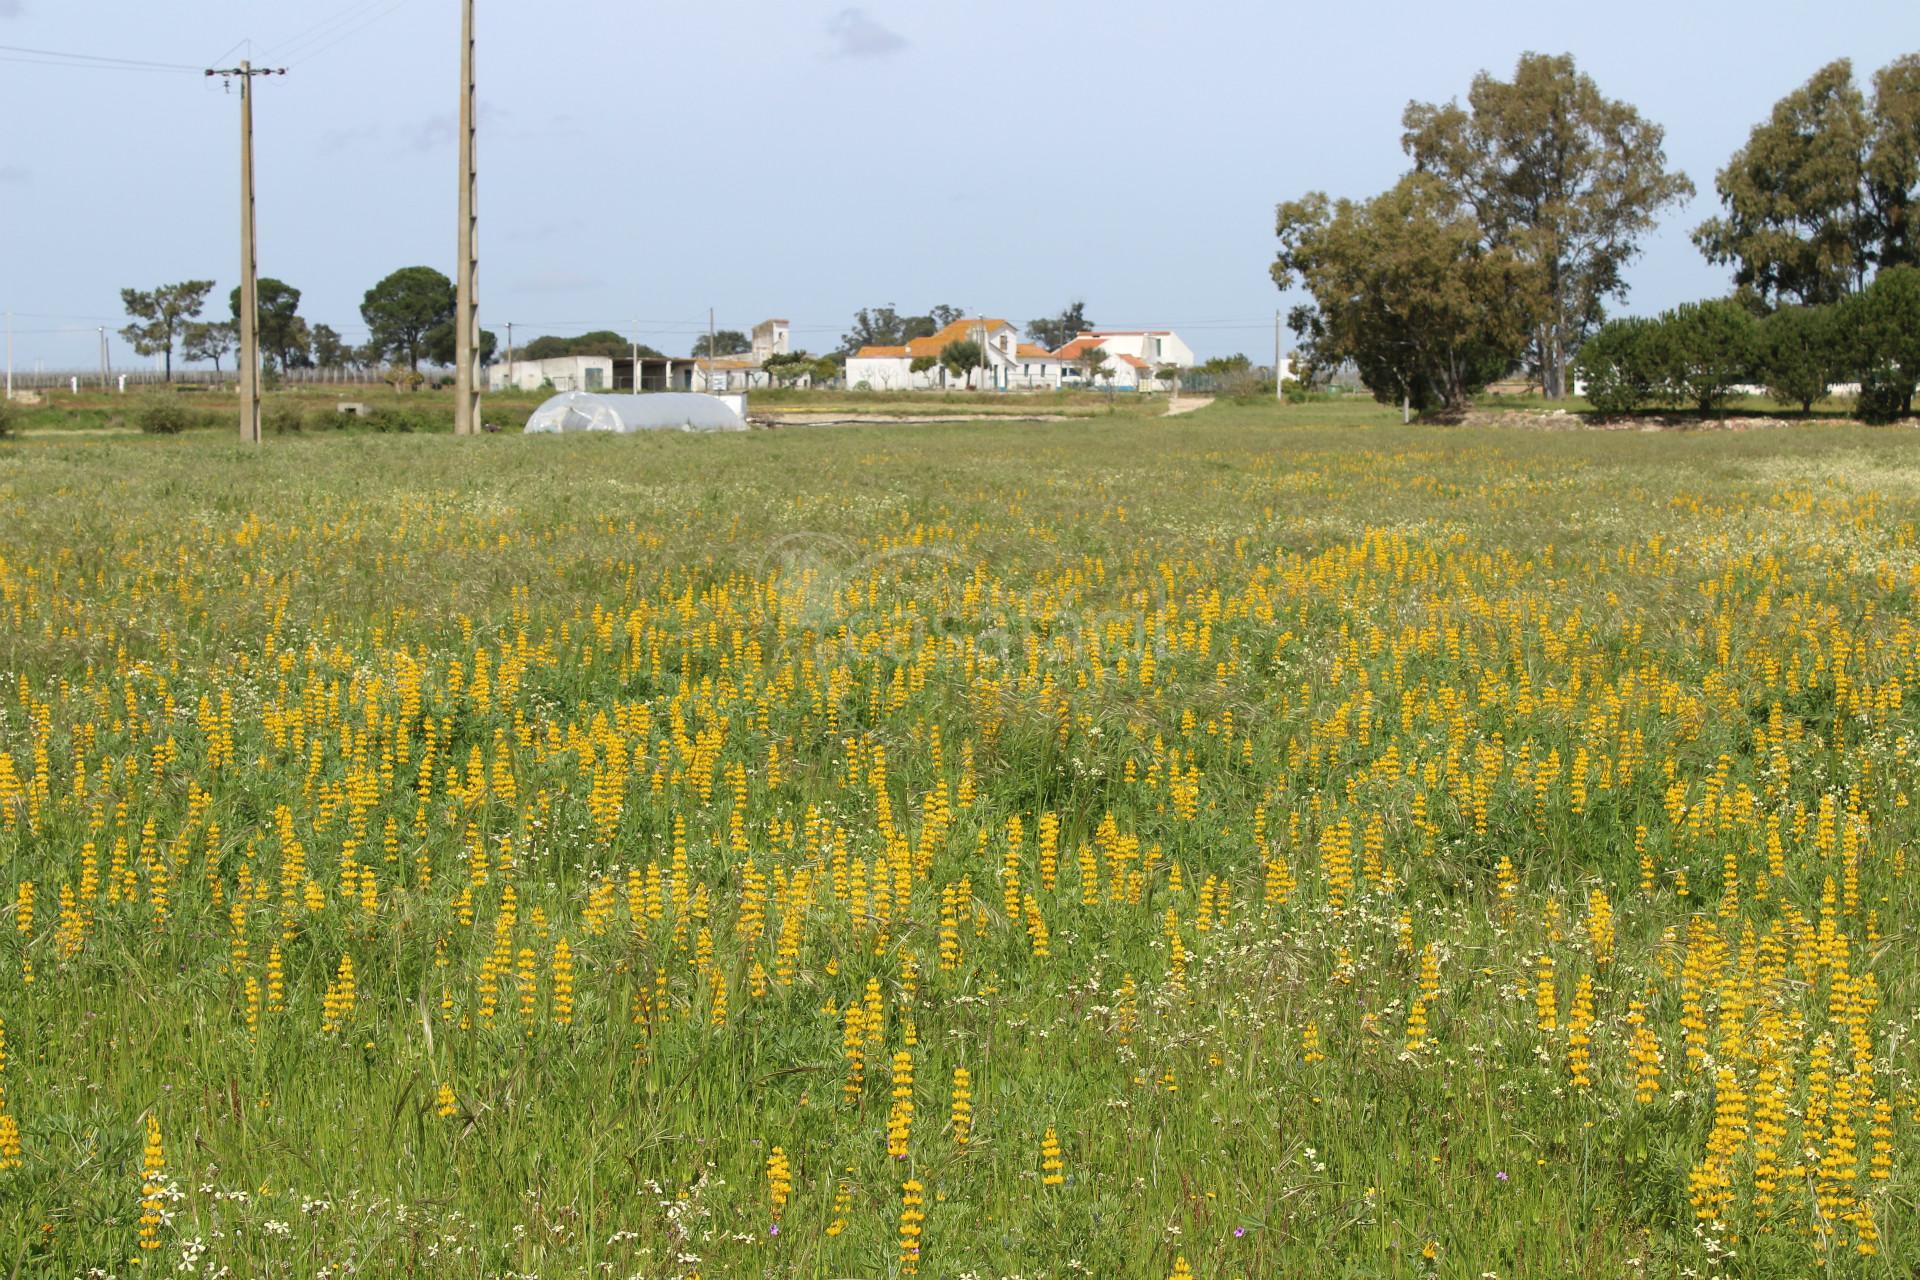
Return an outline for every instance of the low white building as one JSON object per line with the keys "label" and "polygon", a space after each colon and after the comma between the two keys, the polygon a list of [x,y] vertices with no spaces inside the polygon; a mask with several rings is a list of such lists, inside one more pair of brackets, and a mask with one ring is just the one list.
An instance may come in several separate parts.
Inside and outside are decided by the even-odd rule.
{"label": "low white building", "polygon": [[[844,379],[849,387],[875,390],[958,389],[1027,390],[1056,388],[1061,385],[1062,369],[1060,359],[1036,344],[1020,341],[1016,327],[1003,319],[981,318],[956,320],[933,335],[913,339],[899,346],[865,346],[848,358]],[[982,364],[962,372],[949,371],[939,363],[940,354],[951,344],[971,340],[982,349]]]}
{"label": "low white building", "polygon": [[[635,360],[629,356],[570,355],[537,360],[517,360],[492,364],[487,371],[488,390],[623,392],[635,391]],[[642,356],[639,360],[639,390],[688,391],[706,389],[695,376],[696,357]]]}
{"label": "low white building", "polygon": [[1172,330],[1097,330],[1083,331],[1079,338],[1098,337],[1101,348],[1116,356],[1131,356],[1150,367],[1158,369],[1167,366],[1183,369],[1195,365],[1194,353]]}
{"label": "low white building", "polygon": [[[1016,328],[1003,319],[980,318],[958,320],[936,333],[898,346],[865,346],[848,359],[845,376],[848,387],[887,390],[960,388],[1007,390],[1041,390],[1080,385],[1086,380],[1079,360],[1084,352],[1098,346],[1107,356],[1100,369],[1100,385],[1127,390],[1159,390],[1172,384],[1162,371],[1192,367],[1194,353],[1171,331],[1089,331],[1056,352],[1019,339]],[[958,375],[943,368],[937,360],[948,345],[969,340],[982,346],[985,365]]]}
{"label": "low white building", "polygon": [[1081,333],[1056,354],[1066,362],[1068,385],[1087,385],[1085,354],[1097,349],[1105,356],[1092,385],[1116,390],[1151,391],[1170,389],[1177,371],[1192,367],[1195,362],[1191,349],[1171,330],[1152,331],[1094,330]]}
{"label": "low white building", "polygon": [[488,367],[488,390],[497,392],[508,389],[534,391],[550,388],[555,392],[578,391],[603,391],[612,389],[612,359],[600,356],[564,356],[538,360],[515,360],[511,362],[496,362]]}
{"label": "low white building", "polygon": [[[565,392],[697,391],[719,393],[769,387],[774,381],[763,367],[768,358],[790,354],[790,325],[786,319],[769,319],[754,326],[749,354],[719,357],[642,355],[637,362],[630,356],[572,355],[533,360],[520,359],[492,364],[486,372],[489,391],[515,390]],[[792,385],[809,386],[811,375],[801,374]]]}

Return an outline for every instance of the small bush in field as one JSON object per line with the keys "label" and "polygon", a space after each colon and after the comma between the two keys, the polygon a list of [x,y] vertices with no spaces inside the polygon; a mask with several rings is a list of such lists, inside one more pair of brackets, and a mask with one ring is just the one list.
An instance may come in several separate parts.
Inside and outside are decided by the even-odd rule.
{"label": "small bush in field", "polygon": [[303,415],[298,405],[282,402],[276,402],[268,404],[263,414],[263,427],[267,433],[276,435],[297,434],[304,429]]}
{"label": "small bush in field", "polygon": [[132,415],[140,431],[150,434],[178,434],[196,424],[197,416],[170,392],[159,392],[144,396]]}
{"label": "small bush in field", "polygon": [[1625,415],[1659,399],[1661,391],[1656,348],[1657,323],[1648,319],[1628,318],[1607,323],[1583,345],[1573,367],[1585,384],[1584,396],[1598,413],[1609,416]]}

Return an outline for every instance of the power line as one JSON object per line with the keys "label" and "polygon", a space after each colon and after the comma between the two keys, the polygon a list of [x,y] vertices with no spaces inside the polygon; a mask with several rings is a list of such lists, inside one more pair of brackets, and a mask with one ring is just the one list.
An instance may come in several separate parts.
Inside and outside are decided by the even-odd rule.
{"label": "power line", "polygon": [[251,46],[251,37],[243,37],[210,61],[213,65],[223,61],[231,54],[245,46]]}
{"label": "power line", "polygon": [[274,45],[264,47],[261,51],[262,55],[282,54],[300,45],[324,38],[330,31],[363,15],[389,0],[357,0],[344,8],[301,29]]}
{"label": "power line", "polygon": [[402,8],[410,0],[393,0],[385,8],[373,13],[365,19],[337,32],[317,45],[310,44],[298,50],[291,65],[305,64]]}
{"label": "power line", "polygon": [[51,68],[154,74],[185,74],[187,69],[168,67],[120,66],[104,63],[80,61],[68,61],[50,58],[22,56],[0,53],[0,62]]}
{"label": "power line", "polygon": [[59,65],[87,66],[97,64],[102,69],[109,69],[185,72],[199,72],[201,68],[189,65],[146,60],[128,59],[74,52],[5,45],[0,45],[0,53],[30,56],[8,58],[9,61],[28,61],[32,58],[60,59]]}

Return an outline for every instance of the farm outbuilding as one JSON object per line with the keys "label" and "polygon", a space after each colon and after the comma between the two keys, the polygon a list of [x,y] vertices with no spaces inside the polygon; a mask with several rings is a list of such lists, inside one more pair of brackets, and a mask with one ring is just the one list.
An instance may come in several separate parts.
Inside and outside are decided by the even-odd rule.
{"label": "farm outbuilding", "polygon": [[629,433],[657,430],[700,431],[746,431],[743,398],[691,393],[661,393],[630,395],[603,395],[571,390],[548,399],[529,417],[524,432],[533,434],[590,431]]}

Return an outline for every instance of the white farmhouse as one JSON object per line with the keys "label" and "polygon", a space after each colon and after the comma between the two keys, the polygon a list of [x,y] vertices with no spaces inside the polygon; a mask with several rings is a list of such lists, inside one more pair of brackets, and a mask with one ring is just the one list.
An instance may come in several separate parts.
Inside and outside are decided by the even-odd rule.
{"label": "white farmhouse", "polygon": [[[1062,367],[1059,359],[1036,344],[1020,341],[1017,329],[1004,319],[982,318],[957,320],[933,335],[914,339],[900,346],[865,346],[848,359],[845,376],[848,387],[876,390],[899,390],[961,387],[1000,390],[1051,389],[1062,384]],[[984,365],[955,375],[938,364],[939,355],[948,345],[969,340],[982,347]],[[932,361],[930,366],[915,372],[914,363]]]}
{"label": "white farmhouse", "polygon": [[[981,318],[958,320],[931,336],[914,339],[901,346],[865,346],[849,358],[846,369],[847,386],[877,390],[929,389],[955,387],[1003,390],[1037,390],[1079,385],[1086,380],[1079,362],[1085,352],[1097,346],[1108,356],[1100,369],[1100,384],[1119,390],[1158,390],[1170,384],[1162,370],[1193,366],[1193,352],[1170,330],[1086,331],[1055,353],[1019,339],[1016,328],[1002,319]],[[969,340],[983,346],[986,367],[955,376],[936,363],[949,344]],[[915,372],[913,364],[936,362]]]}
{"label": "white farmhouse", "polygon": [[1056,353],[1067,365],[1069,384],[1085,383],[1084,355],[1096,348],[1107,356],[1098,369],[1098,384],[1118,390],[1159,390],[1171,385],[1172,371],[1191,368],[1195,362],[1191,349],[1172,330],[1095,330],[1083,332]]}

